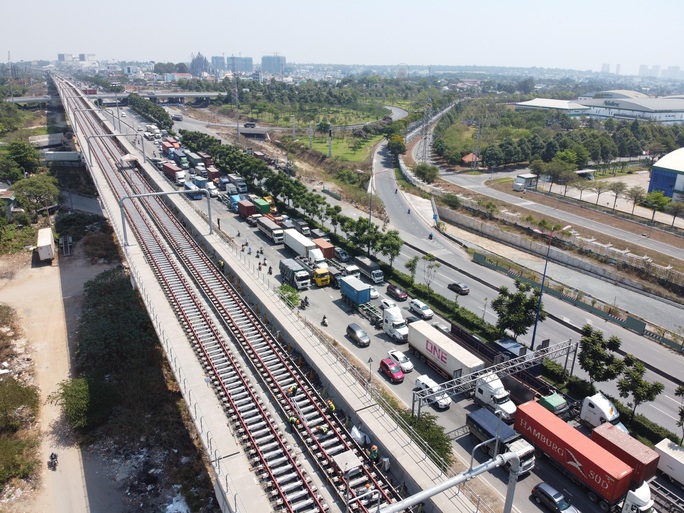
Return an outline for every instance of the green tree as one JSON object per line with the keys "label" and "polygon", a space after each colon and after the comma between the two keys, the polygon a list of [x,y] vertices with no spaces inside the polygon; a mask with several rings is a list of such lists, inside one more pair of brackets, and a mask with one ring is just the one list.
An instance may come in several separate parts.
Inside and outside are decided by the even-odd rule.
{"label": "green tree", "polygon": [[284,284],[279,287],[278,291],[280,296],[287,305],[291,308],[298,306],[301,302],[300,297],[298,290],[287,284]]}
{"label": "green tree", "polygon": [[336,205],[332,206],[328,206],[325,213],[330,223],[333,227],[335,233],[337,233],[337,228],[340,222],[340,216],[342,209],[340,205]]}
{"label": "green tree", "polygon": [[399,256],[403,241],[398,230],[390,230],[381,237],[378,244],[379,245],[378,249],[380,253],[388,257],[390,261],[390,266],[392,266],[395,259]]}
{"label": "green tree", "polygon": [[582,329],[582,336],[580,340],[579,365],[589,376],[591,386],[596,382],[602,382],[614,380],[622,373],[623,367],[623,363],[616,353],[619,349],[621,345],[620,339],[614,335],[607,340],[604,340],[603,333],[595,329],[590,325],[585,325]]}
{"label": "green tree", "polygon": [[[680,439],[679,445],[684,444],[684,404],[680,404],[678,411],[678,415],[677,426],[682,428],[682,436]],[[684,398],[684,385],[679,385],[675,392],[675,396],[682,398]]]}
{"label": "green tree", "polygon": [[614,212],[616,209],[616,204],[618,199],[627,189],[627,184],[623,182],[618,181],[614,181],[609,184],[609,190],[614,193],[615,197],[614,199],[613,210]]}
{"label": "green tree", "polygon": [[397,157],[406,153],[406,147],[404,139],[402,135],[396,134],[391,136],[387,144],[388,151],[393,155]]}
{"label": "green tree", "polygon": [[15,183],[12,188],[20,202],[26,206],[33,214],[41,208],[45,208],[56,203],[59,199],[60,193],[57,187],[57,179],[45,174],[39,174],[21,180]]}
{"label": "green tree", "polygon": [[0,153],[0,180],[11,184],[20,180],[24,177],[22,169],[10,156],[4,153]]}
{"label": "green tree", "polygon": [[[515,283],[516,288],[516,292],[512,293],[506,286],[499,287],[499,295],[492,303],[492,307],[498,316],[497,327],[502,335],[508,330],[516,337],[526,334],[535,321],[540,291],[517,279]],[[542,306],[539,315],[539,322],[543,322],[548,317]]]}
{"label": "green tree", "polygon": [[34,174],[38,169],[41,157],[39,152],[30,144],[22,141],[13,141],[7,147],[7,156],[13,160],[18,166],[22,168],[23,172],[30,174]]}
{"label": "green tree", "polygon": [[420,257],[416,256],[408,260],[404,265],[405,267],[409,272],[411,279],[411,280],[412,285],[415,281],[415,276],[417,269],[418,263],[420,259]]}
{"label": "green tree", "polygon": [[431,295],[431,284],[438,270],[441,265],[437,260],[435,256],[429,253],[427,253],[421,257],[424,264],[424,280],[428,288],[429,295]]}
{"label": "green tree", "polygon": [[414,170],[414,174],[420,179],[429,184],[433,183],[439,175],[439,171],[437,167],[425,163],[421,163],[416,166]]}
{"label": "green tree", "polygon": [[599,200],[601,195],[606,192],[610,190],[610,183],[606,181],[596,181],[592,184],[591,188],[597,195],[595,204],[598,205]]}
{"label": "green tree", "polygon": [[644,200],[645,206],[652,210],[652,217],[651,222],[655,221],[654,220],[655,214],[658,211],[663,211],[671,201],[671,198],[664,195],[663,191],[654,191],[647,194]]}
{"label": "green tree", "polygon": [[[410,425],[415,433],[419,435],[422,440],[444,461],[448,469],[453,459],[453,445],[443,426],[437,422],[437,417],[433,414],[424,412],[419,416],[412,416],[409,410],[402,408],[399,412],[404,421]],[[436,464],[441,465],[441,461],[435,461]]]}
{"label": "green tree", "polygon": [[672,201],[667,205],[666,210],[672,217],[672,222],[671,227],[673,227],[677,217],[682,217],[684,213],[684,202],[678,201]]}
{"label": "green tree", "polygon": [[632,402],[627,405],[632,407],[630,422],[634,419],[636,408],[643,403],[653,401],[664,389],[664,385],[659,382],[648,382],[643,377],[646,369],[643,363],[634,356],[627,353],[624,359],[625,370],[622,378],[616,382],[620,397],[625,398],[632,396]]}
{"label": "green tree", "polygon": [[630,212],[633,216],[636,205],[644,200],[646,196],[646,190],[642,187],[634,186],[630,188],[625,192],[625,197],[631,201],[633,205],[632,211]]}
{"label": "green tree", "polygon": [[88,424],[88,414],[91,400],[89,390],[88,382],[82,378],[61,381],[58,385],[58,391],[54,392],[48,397],[48,401],[52,404],[60,406],[63,414],[67,422],[72,429],[85,428]]}

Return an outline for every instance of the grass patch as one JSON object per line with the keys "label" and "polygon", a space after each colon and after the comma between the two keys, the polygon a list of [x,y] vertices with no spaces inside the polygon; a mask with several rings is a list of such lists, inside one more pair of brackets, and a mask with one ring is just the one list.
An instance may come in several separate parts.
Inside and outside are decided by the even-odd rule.
{"label": "grass patch", "polygon": [[[333,158],[338,158],[352,162],[357,162],[362,163],[369,159],[372,151],[375,147],[384,137],[380,135],[372,137],[368,137],[364,139],[348,136],[340,138],[333,136],[332,147],[332,152]],[[326,155],[328,154],[328,142],[327,137],[313,137],[312,149]],[[308,140],[305,145],[308,147]]]}

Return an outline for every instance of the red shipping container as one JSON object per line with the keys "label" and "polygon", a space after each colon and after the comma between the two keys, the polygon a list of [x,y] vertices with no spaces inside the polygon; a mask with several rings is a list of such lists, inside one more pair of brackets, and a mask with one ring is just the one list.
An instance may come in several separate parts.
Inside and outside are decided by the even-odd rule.
{"label": "red shipping container", "polygon": [[519,406],[516,414],[515,428],[523,437],[562,467],[571,475],[575,477],[602,499],[611,504],[615,504],[628,493],[633,470],[629,466],[536,402],[530,401]]}
{"label": "red shipping container", "polygon": [[318,238],[312,240],[321,251],[325,259],[334,259],[334,245],[322,238]]}
{"label": "red shipping container", "polygon": [[632,485],[636,487],[640,486],[644,481],[648,481],[656,475],[659,458],[660,456],[656,452],[610,423],[606,422],[592,431],[591,439],[599,445],[630,466],[633,470],[632,481]]}

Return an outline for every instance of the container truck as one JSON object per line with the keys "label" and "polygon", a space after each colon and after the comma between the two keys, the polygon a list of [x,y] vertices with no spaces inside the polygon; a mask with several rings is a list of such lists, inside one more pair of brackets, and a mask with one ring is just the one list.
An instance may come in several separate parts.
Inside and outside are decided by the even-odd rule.
{"label": "container truck", "polygon": [[191,167],[196,167],[200,164],[204,165],[204,163],[202,159],[195,153],[188,151],[186,153],[189,163]]}
{"label": "container truck", "polygon": [[237,211],[239,215],[245,219],[250,216],[257,213],[257,209],[255,205],[251,201],[247,200],[239,200],[237,203]]}
{"label": "container truck", "polygon": [[195,175],[193,178],[193,182],[198,188],[203,189],[208,191],[211,197],[215,197],[218,195],[218,191],[214,183],[203,177]]}
{"label": "container truck", "polygon": [[247,193],[248,189],[245,180],[237,174],[230,174],[226,177],[235,185],[238,190],[238,193]]}
{"label": "container truck", "polygon": [[312,239],[312,241],[317,247],[321,252],[323,256],[326,260],[334,259],[334,245],[328,241],[324,239],[320,238]]}
{"label": "container truck", "polygon": [[[534,467],[535,462],[534,447],[528,442],[515,430],[490,411],[482,407],[466,415],[466,425],[475,444],[483,442],[489,442],[481,448],[491,457],[508,452],[516,452],[520,458],[520,471],[525,474],[529,473]],[[498,444],[490,439],[498,437]]]}
{"label": "container truck", "polygon": [[278,214],[278,210],[273,197],[269,195],[263,197],[263,199],[269,203],[270,207],[270,212],[273,216]]}
{"label": "container truck", "polygon": [[662,439],[655,447],[655,451],[659,454],[660,458],[657,466],[658,470],[664,474],[670,481],[678,483],[680,486],[684,486],[684,449],[680,446],[668,439]]}
{"label": "container truck", "polygon": [[165,156],[169,156],[170,154],[174,152],[174,150],[173,145],[165,141],[161,143],[162,154]]}
{"label": "container truck", "polygon": [[257,220],[257,226],[260,231],[266,235],[272,240],[274,244],[279,244],[283,243],[283,230],[275,222],[265,216],[261,217]]}
{"label": "container truck", "polygon": [[197,154],[202,160],[204,164],[207,169],[212,166],[214,165],[212,157],[208,154],[203,152],[197,152]]}
{"label": "container truck", "polygon": [[359,269],[360,273],[371,281],[376,284],[380,284],[384,282],[384,275],[378,264],[367,257],[359,256],[354,258],[354,262]]}
{"label": "container truck", "polygon": [[370,302],[370,286],[364,283],[356,277],[344,277],[339,279],[340,291],[346,302],[357,307]]}
{"label": "container truck", "polygon": [[296,256],[295,259],[308,272],[311,279],[317,286],[324,287],[330,284],[331,279],[331,275],[327,267],[322,268],[316,267],[316,263],[304,257]]}
{"label": "container truck", "polygon": [[176,165],[170,162],[167,162],[162,165],[162,171],[168,179],[169,179],[177,185],[182,186],[185,182],[185,172]]}
{"label": "container truck", "polygon": [[659,456],[657,452],[637,440],[610,423],[604,423],[593,430],[591,434],[591,439],[599,445],[628,465],[632,468],[632,487],[635,488],[639,486],[644,482],[648,481],[656,475],[659,461]]}
{"label": "container truck", "polygon": [[[216,184],[218,185],[219,177],[220,179],[220,174],[219,170],[215,167],[214,166],[210,166],[206,168],[206,175],[208,179],[212,181]],[[222,190],[225,190],[225,186],[224,189]]]}
{"label": "container truck", "polygon": [[513,423],[517,408],[510,398],[510,393],[504,386],[498,375],[492,372],[489,372],[477,378],[473,395],[475,402],[484,406],[500,416],[506,422]]}
{"label": "container truck", "polygon": [[263,215],[269,214],[270,212],[270,205],[264,200],[260,198],[255,198],[251,201],[256,207],[257,208],[257,212]]}
{"label": "container truck", "polygon": [[174,159],[177,165],[183,169],[185,170],[189,169],[188,159],[187,158],[184,151],[179,149],[177,149],[174,153]]}
{"label": "container truck", "polygon": [[586,397],[583,400],[580,412],[580,421],[586,425],[592,427],[596,427],[606,422],[611,423],[626,433],[629,431],[626,428],[619,420],[619,412],[612,402],[599,391],[594,396]]}
{"label": "container truck", "polygon": [[311,233],[310,230],[308,223],[300,219],[294,219],[293,222],[296,230],[306,237],[309,237]]}
{"label": "container truck", "polygon": [[484,362],[462,347],[443,333],[423,320],[408,324],[408,336],[409,350],[418,356],[421,360],[434,368],[447,379],[454,379],[484,369]]}
{"label": "container truck", "polygon": [[38,257],[40,261],[53,261],[55,254],[54,237],[51,228],[43,228],[38,231],[37,240],[37,246],[36,246]]}
{"label": "container truck", "polygon": [[322,252],[318,248],[315,243],[294,229],[283,230],[283,241],[284,245],[298,256],[306,258],[314,262],[316,267],[327,267],[327,264]]}
{"label": "container truck", "polygon": [[401,313],[401,309],[397,306],[392,307],[382,310],[382,330],[393,339],[396,343],[405,343],[408,339],[409,333],[409,329],[406,322]]}
{"label": "container truck", "polygon": [[227,185],[231,183],[228,179],[227,177],[220,177],[217,184],[220,191],[227,191]]}
{"label": "container truck", "polygon": [[308,272],[297,262],[293,259],[285,259],[280,261],[279,268],[282,279],[293,287],[298,290],[308,289],[310,286],[310,277]]}
{"label": "container truck", "polygon": [[648,512],[653,505],[650,490],[646,482],[634,491],[630,490],[630,484],[633,471],[628,465],[536,402],[531,401],[520,405],[516,414],[515,429],[539,451],[549,457],[556,467],[573,481],[586,488],[589,499],[593,502],[598,502],[603,511],[619,511],[623,513]]}
{"label": "container truck", "polygon": [[204,196],[202,189],[198,188],[195,184],[187,180],[184,185],[187,195],[190,199],[197,200],[202,199]]}

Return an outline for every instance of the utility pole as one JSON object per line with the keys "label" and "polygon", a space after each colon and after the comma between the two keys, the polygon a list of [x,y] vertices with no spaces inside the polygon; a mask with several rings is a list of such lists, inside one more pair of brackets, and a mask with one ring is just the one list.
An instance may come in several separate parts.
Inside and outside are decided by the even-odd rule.
{"label": "utility pole", "polygon": [[307,130],[307,131],[309,138],[309,149],[312,149],[312,143],[313,129],[311,121]]}
{"label": "utility pole", "polygon": [[332,128],[330,128],[329,131],[328,151],[328,157],[331,158],[332,156]]}

